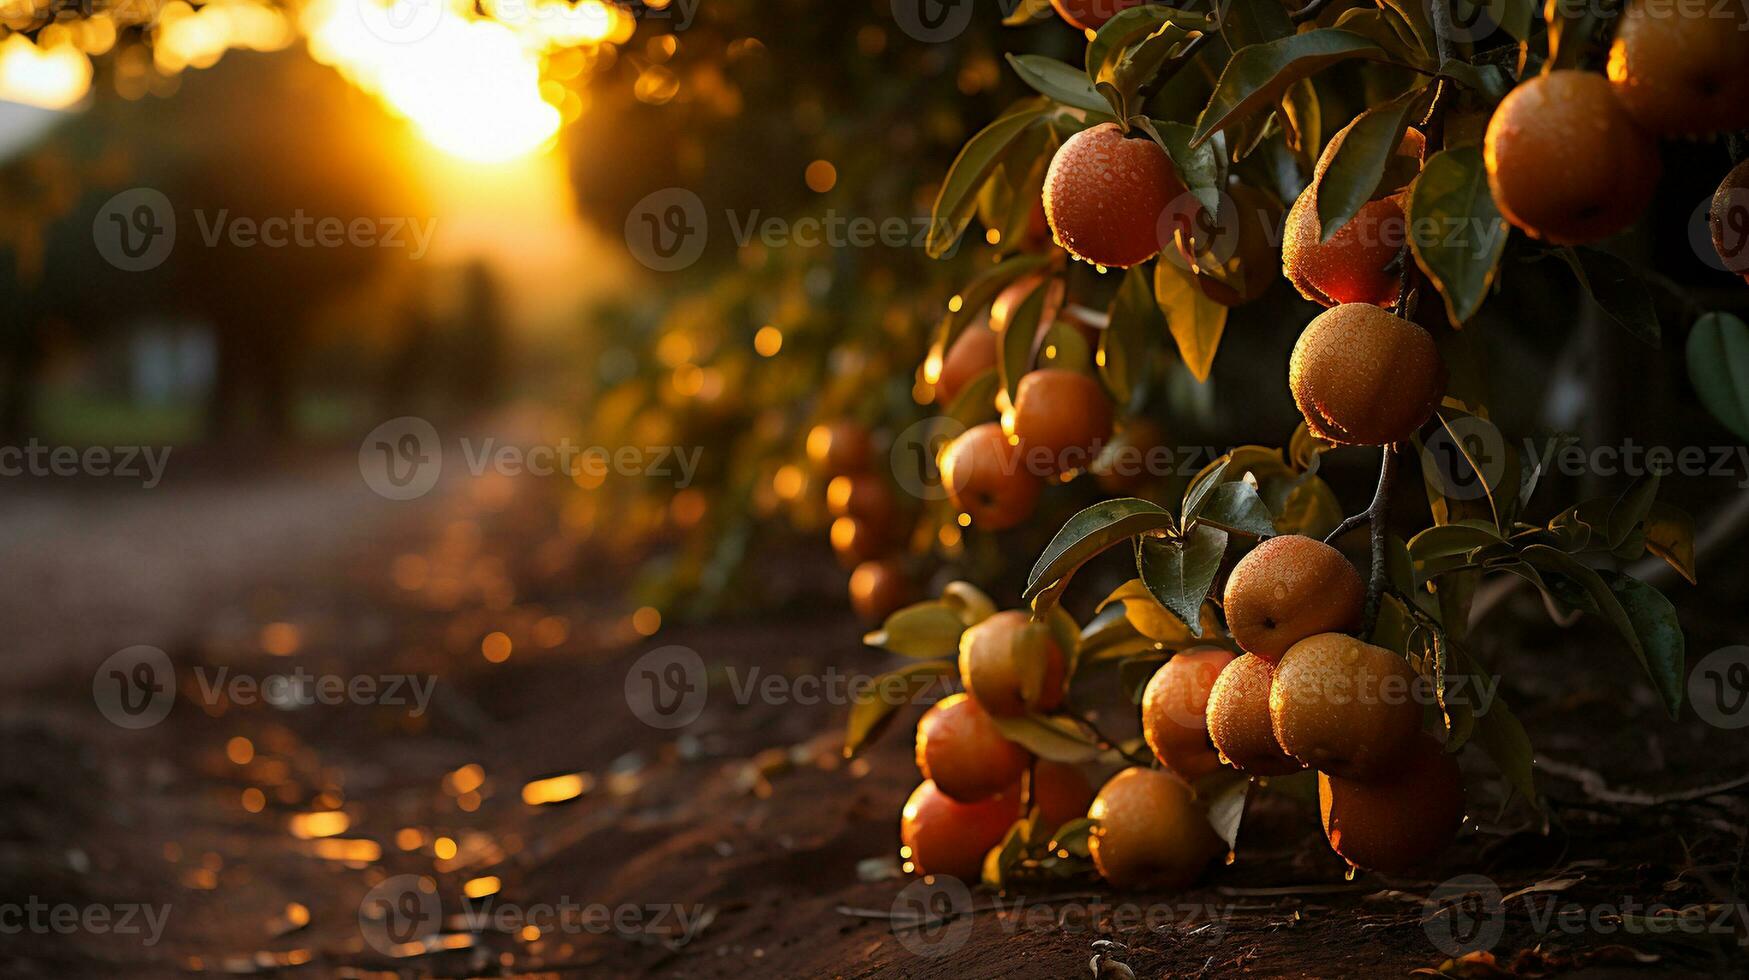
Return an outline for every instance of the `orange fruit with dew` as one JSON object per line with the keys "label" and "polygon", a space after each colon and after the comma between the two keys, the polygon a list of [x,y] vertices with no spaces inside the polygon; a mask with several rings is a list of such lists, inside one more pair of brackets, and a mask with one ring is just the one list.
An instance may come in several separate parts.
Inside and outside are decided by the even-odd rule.
{"label": "orange fruit with dew", "polygon": [[1110,437],[1113,420],[1113,405],[1101,382],[1089,375],[1065,369],[1038,369],[1025,374],[1018,383],[1011,425],[1022,454],[1023,463],[1029,471],[1059,473],[1090,467],[1103,443]]}
{"label": "orange fruit with dew", "polygon": [[1414,699],[1415,674],[1399,654],[1343,634],[1330,633],[1307,638],[1291,647],[1276,666],[1268,700],[1272,729],[1281,749],[1304,765],[1347,779],[1371,780],[1391,777],[1399,770],[1404,754],[1420,732],[1421,709]]}
{"label": "orange fruit with dew", "polygon": [[1235,657],[1230,651],[1212,647],[1197,647],[1177,653],[1157,670],[1144,689],[1141,709],[1142,729],[1145,741],[1161,762],[1188,779],[1194,779],[1220,768],[1209,738],[1205,717],[1210,692],[1223,670]]}
{"label": "orange fruit with dew", "polygon": [[967,692],[990,714],[1002,718],[1049,711],[1060,703],[1063,694],[1065,660],[1047,625],[1032,621],[1027,613],[1016,610],[1002,611],[967,629],[960,637],[958,665]]}
{"label": "orange fruit with dew", "polygon": [[1220,759],[1251,776],[1264,777],[1286,775],[1304,768],[1284,751],[1275,737],[1269,707],[1270,691],[1274,676],[1274,663],[1255,654],[1246,654],[1232,660],[1222,671],[1208,697],[1205,721],[1210,739]]}
{"label": "orange fruit with dew", "polygon": [[971,381],[985,372],[996,368],[998,360],[998,336],[987,322],[981,321],[966,327],[951,343],[943,356],[935,388],[937,404],[949,405]]}
{"label": "orange fruit with dew", "polygon": [[1296,642],[1319,633],[1354,631],[1361,625],[1366,589],[1357,570],[1341,552],[1319,540],[1301,535],[1284,535],[1263,540],[1234,566],[1224,589],[1223,606],[1232,636],[1243,650],[1275,662]]}
{"label": "orange fruit with dew", "polygon": [[1011,790],[1032,761],[1030,753],[1002,736],[990,716],[970,696],[958,692],[930,707],[920,720],[916,732],[915,752],[918,769],[942,792],[958,802],[974,802]]}
{"label": "orange fruit with dew", "polygon": [[1445,392],[1446,368],[1431,334],[1417,324],[1367,304],[1344,304],[1323,312],[1309,324],[1298,339],[1290,359],[1289,382],[1295,401],[1313,434],[1335,443],[1354,445],[1391,444],[1409,439],[1432,415]]}
{"label": "orange fruit with dew", "polygon": [[1353,865],[1377,871],[1400,874],[1426,867],[1452,843],[1463,821],[1465,800],[1460,769],[1454,757],[1433,737],[1419,734],[1410,746],[1399,773],[1387,779],[1361,782],[1321,773],[1319,780],[1319,797],[1323,826],[1332,848]]}
{"label": "orange fruit with dew", "polygon": [[1721,183],[1713,198],[1709,214],[1709,225],[1714,246],[1726,269],[1749,280],[1749,159],[1734,166]]}
{"label": "orange fruit with dew", "polygon": [[1559,69],[1517,85],[1495,109],[1485,133],[1484,156],[1491,192],[1497,207],[1509,222],[1534,236],[1556,244],[1583,244],[1608,237],[1630,226],[1650,203],[1662,168],[1656,145],[1620,104],[1608,80],[1596,73]]}
{"label": "orange fruit with dew", "polygon": [[806,442],[806,449],[809,459],[823,472],[830,475],[858,472],[867,469],[872,455],[871,437],[867,429],[849,420],[818,424],[809,432]]}
{"label": "orange fruit with dew", "polygon": [[944,450],[940,464],[943,485],[954,507],[970,516],[973,527],[994,531],[1012,528],[1030,517],[1043,490],[1043,479],[1025,469],[1019,449],[1011,443],[998,422],[989,422],[970,428],[950,442]]}
{"label": "orange fruit with dew", "polygon": [[1073,135],[1058,149],[1047,172],[1044,191],[1045,211],[1056,241],[1074,256],[1102,267],[1126,268],[1151,259],[1171,240],[1168,212],[1186,192],[1163,148],[1145,136],[1124,134],[1115,123],[1104,123]]}
{"label": "orange fruit with dew", "polygon": [[[1318,184],[1315,178],[1289,210],[1282,243],[1283,273],[1304,297],[1327,307],[1345,303],[1363,303],[1386,307],[1396,304],[1401,296],[1403,251],[1407,246],[1407,226],[1399,192],[1366,202],[1333,236],[1324,241],[1318,210]],[[1417,170],[1425,143],[1420,133],[1410,129],[1397,154]],[[1322,177],[1333,160],[1341,141],[1332,139],[1315,168],[1316,177]]]}
{"label": "orange fruit with dew", "polygon": [[1122,10],[1139,5],[1146,0],[1051,0],[1051,5],[1065,22],[1080,30],[1096,30]]}
{"label": "orange fruit with dew", "polygon": [[918,874],[951,876],[974,882],[980,879],[985,855],[1001,841],[1019,816],[1017,799],[1006,794],[971,803],[960,803],[945,794],[932,782],[926,780],[915,789],[903,807],[900,831],[902,854]]}
{"label": "orange fruit with dew", "polygon": [[1633,0],[1621,14],[1607,62],[1607,77],[1622,108],[1645,132],[1659,136],[1699,135],[1749,127],[1749,11],[1740,4],[1685,4],[1656,0]]}
{"label": "orange fruit with dew", "polygon": [[1117,773],[1099,790],[1087,814],[1098,822],[1089,839],[1089,849],[1097,870],[1112,886],[1122,889],[1151,888],[1174,890],[1190,886],[1222,848],[1190,786],[1181,779],[1164,771],[1133,767]]}
{"label": "orange fruit with dew", "polygon": [[852,607],[860,619],[869,624],[879,623],[915,598],[913,587],[900,562],[893,558],[868,560],[856,566],[850,577],[849,592]]}

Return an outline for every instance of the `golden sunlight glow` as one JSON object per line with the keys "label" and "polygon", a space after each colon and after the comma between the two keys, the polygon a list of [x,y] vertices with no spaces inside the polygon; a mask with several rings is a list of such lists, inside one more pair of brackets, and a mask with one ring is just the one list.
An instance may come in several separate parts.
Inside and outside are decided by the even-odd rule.
{"label": "golden sunlight glow", "polygon": [[92,76],[92,65],[87,55],[69,42],[53,43],[40,47],[23,35],[15,34],[0,43],[0,99],[48,109],[64,109],[80,101],[89,89]]}
{"label": "golden sunlight glow", "polygon": [[576,13],[569,5],[530,5],[521,0],[503,0],[494,6],[499,19],[478,17],[471,2],[456,0],[435,12],[417,0],[397,0],[390,6],[375,0],[315,0],[303,12],[311,57],[340,71],[349,81],[381,99],[391,110],[409,120],[429,143],[451,155],[477,162],[501,162],[532,154],[546,146],[560,128],[561,112],[542,95],[541,61],[543,53],[554,48],[608,40],[623,32],[615,9],[587,0]]}
{"label": "golden sunlight glow", "polygon": [[153,60],[156,67],[165,74],[173,74],[187,68],[207,68],[215,64],[226,51],[233,48],[268,51],[284,48],[293,40],[292,26],[286,14],[277,8],[248,0],[218,0],[203,5],[198,11],[183,0],[173,0],[160,11],[154,30]]}

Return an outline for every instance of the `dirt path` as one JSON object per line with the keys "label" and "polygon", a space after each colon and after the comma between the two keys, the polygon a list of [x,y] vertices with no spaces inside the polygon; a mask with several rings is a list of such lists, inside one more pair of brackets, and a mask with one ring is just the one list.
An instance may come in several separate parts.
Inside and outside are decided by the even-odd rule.
{"label": "dirt path", "polygon": [[[40,591],[6,598],[32,637],[0,700],[0,893],[83,916],[83,926],[26,928],[0,943],[0,973],[52,977],[267,973],[292,976],[786,976],[1012,978],[1085,976],[1098,939],[1137,975],[1398,976],[1445,960],[1424,901],[1437,883],[1365,876],[1351,883],[1319,837],[1315,805],[1284,792],[1263,793],[1248,815],[1238,859],[1193,893],[1116,896],[1085,882],[1024,895],[965,894],[890,877],[898,809],[916,779],[905,738],[890,738],[855,763],[839,756],[843,679],[888,666],[857,644],[858,628],[823,595],[817,614],[637,632],[615,592],[631,566],[595,552],[562,525],[553,488],[535,481],[464,481],[413,506],[348,508],[343,465],[327,475],[253,496],[220,486],[191,511],[114,513],[44,501],[32,528],[7,532]],[[1459,926],[1499,929],[1494,954],[1523,974],[1742,974],[1741,932],[1650,933],[1623,900],[1705,907],[1736,901],[1747,807],[1742,786],[1682,802],[1616,803],[1550,772],[1547,817],[1478,798],[1471,814],[1488,832],[1467,834],[1444,870],[1482,873],[1504,893],[1533,890]],[[1591,664],[1596,637],[1537,629],[1514,639],[1520,658],[1507,692],[1549,758],[1656,794],[1749,773],[1749,747],[1729,732],[1663,721],[1624,675]],[[123,644],[160,645],[174,668],[176,695],[164,721],[136,731],[107,722],[94,697],[92,666]],[[638,679],[684,655],[697,653],[711,682],[672,716],[650,711]],[[292,703],[235,681],[336,677],[344,703]],[[204,550],[176,576],[155,571],[160,549],[212,528],[232,528],[228,553]],[[970,913],[922,930],[893,930],[888,917],[930,907]],[[1590,917],[1573,927],[1545,915],[1571,905]],[[77,541],[56,569],[53,542]],[[249,526],[271,506],[273,533]],[[155,601],[134,586],[157,575]]]}

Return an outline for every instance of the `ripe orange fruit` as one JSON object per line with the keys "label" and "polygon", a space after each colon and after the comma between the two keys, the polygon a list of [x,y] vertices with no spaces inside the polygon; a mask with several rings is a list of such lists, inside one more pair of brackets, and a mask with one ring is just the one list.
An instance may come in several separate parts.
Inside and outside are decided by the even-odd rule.
{"label": "ripe orange fruit", "polygon": [[914,599],[913,588],[898,559],[887,558],[867,561],[856,566],[850,578],[849,593],[852,607],[860,619],[869,624],[878,623]]}
{"label": "ripe orange fruit", "polygon": [[1211,741],[1223,761],[1252,776],[1265,777],[1290,774],[1304,767],[1285,753],[1275,738],[1269,708],[1269,697],[1274,674],[1274,663],[1255,654],[1247,654],[1231,661],[1222,671],[1208,697],[1205,721]]}
{"label": "ripe orange fruit", "polygon": [[1315,317],[1299,337],[1290,359],[1289,383],[1296,402],[1313,434],[1339,444],[1378,445],[1405,441],[1429,419],[1444,394],[1446,378],[1445,366],[1432,336],[1418,325],[1369,304],[1343,304]]}
{"label": "ripe orange fruit", "polygon": [[1485,132],[1484,155],[1492,195],[1499,210],[1511,223],[1534,236],[1558,244],[1582,244],[1605,238],[1631,225],[1650,202],[1662,168],[1656,145],[1619,104],[1608,81],[1602,75],[1576,70],[1558,70],[1529,80],[1515,87],[1497,107]]}
{"label": "ripe orange fruit", "polygon": [[998,336],[987,322],[980,321],[967,327],[951,343],[943,356],[936,384],[936,404],[949,405],[969,382],[981,374],[996,367],[998,360]]}
{"label": "ripe orange fruit", "polygon": [[827,486],[827,500],[829,511],[836,517],[855,517],[883,530],[890,531],[895,525],[899,512],[898,498],[887,480],[869,473],[841,474],[833,478]]}
{"label": "ripe orange fruit", "polygon": [[1276,666],[1268,700],[1272,729],[1281,748],[1304,765],[1348,779],[1374,780],[1395,774],[1406,751],[1419,732],[1421,710],[1413,698],[1414,673],[1399,654],[1343,634],[1327,633],[1305,639],[1291,647]]}
{"label": "ripe orange fruit", "polygon": [[1709,223],[1714,246],[1726,268],[1749,281],[1749,159],[1734,167],[1723,180],[1713,198],[1709,215]]}
{"label": "ripe orange fruit", "polygon": [[1031,471],[1059,473],[1090,467],[1100,445],[1110,436],[1113,419],[1113,405],[1101,382],[1089,375],[1066,369],[1038,369],[1025,374],[1018,383],[1012,421],[1013,433],[1018,438],[1024,466]]}
{"label": "ripe orange fruit", "polygon": [[1322,822],[1332,848],[1353,865],[1387,873],[1403,873],[1424,866],[1451,844],[1464,816],[1464,796],[1461,773],[1454,757],[1432,736],[1418,735],[1408,750],[1400,772],[1384,781],[1361,782],[1320,773],[1319,793]]}
{"label": "ripe orange fruit", "polygon": [[1366,589],[1356,568],[1336,549],[1316,539],[1296,534],[1264,539],[1235,565],[1225,585],[1223,604],[1228,627],[1241,649],[1273,662],[1297,642],[1315,634],[1353,631],[1361,625]]}
{"label": "ripe orange fruit", "polygon": [[994,531],[1013,527],[1029,518],[1044,487],[1041,478],[1025,469],[1019,449],[1010,444],[999,423],[989,422],[972,427],[954,439],[944,450],[940,466],[943,485],[955,507],[970,516],[974,526]]}
{"label": "ripe orange fruit", "polygon": [[1042,284],[1044,289],[1039,324],[1047,326],[1055,323],[1061,314],[1067,288],[1061,278],[1053,277],[1045,283],[1048,273],[1037,272],[1021,277],[1003,289],[991,304],[989,325],[999,338],[1006,332],[1019,309]]}
{"label": "ripe orange fruit", "polygon": [[849,420],[818,424],[810,431],[806,441],[807,456],[828,476],[865,470],[872,455],[871,440],[867,429]]}
{"label": "ripe orange fruit", "polygon": [[918,874],[947,875],[975,882],[981,877],[983,862],[988,851],[999,843],[1019,816],[1017,798],[1007,795],[999,795],[974,803],[960,803],[947,796],[932,782],[926,780],[916,787],[902,809],[900,836],[907,855]]}
{"label": "ripe orange fruit", "polygon": [[1170,226],[1163,221],[1170,207],[1186,192],[1164,150],[1150,139],[1127,137],[1115,123],[1104,123],[1071,136],[1056,152],[1047,173],[1044,190],[1045,211],[1057,243],[1077,257],[1103,267],[1126,268],[1155,256],[1169,239]]}
{"label": "ripe orange fruit", "polygon": [[1086,816],[1094,795],[1093,787],[1079,768],[1065,763],[1041,759],[1035,764],[1033,772],[1033,802],[1039,808],[1042,824],[1053,830],[1072,820]]}
{"label": "ripe orange fruit", "polygon": [[1235,657],[1228,651],[1213,647],[1199,647],[1177,653],[1157,670],[1144,689],[1141,711],[1142,728],[1145,741],[1161,762],[1187,779],[1194,779],[1220,768],[1211,744],[1205,718],[1210,692],[1222,671]]}
{"label": "ripe orange fruit", "polygon": [[1123,10],[1140,4],[1146,0],[1051,0],[1052,6],[1066,22],[1080,30],[1096,30],[1112,17]]}
{"label": "ripe orange fruit", "polygon": [[966,690],[984,710],[997,717],[1014,717],[1028,712],[1046,712],[1059,705],[1063,693],[1065,661],[1046,624],[1033,622],[1025,611],[1001,611],[966,630],[960,637],[959,670]]}
{"label": "ripe orange fruit", "polygon": [[1635,0],[1622,12],[1607,63],[1607,76],[1622,107],[1646,133],[1664,136],[1696,135],[1749,127],[1749,14],[1740,3],[1691,5]]}
{"label": "ripe orange fruit", "polygon": [[[1297,198],[1287,218],[1282,245],[1283,273],[1305,298],[1329,307],[1343,303],[1363,303],[1386,307],[1396,304],[1401,296],[1400,256],[1407,245],[1407,227],[1399,193],[1365,203],[1328,241],[1322,241],[1316,182]],[[1410,129],[1397,153],[1418,165],[1426,142],[1420,133]],[[1316,166],[1316,175],[1321,177],[1330,165],[1340,142],[1332,139]]]}
{"label": "ripe orange fruit", "polygon": [[1090,854],[1100,874],[1114,887],[1124,889],[1151,887],[1167,890],[1189,887],[1221,847],[1189,785],[1177,777],[1163,771],[1132,767],[1115,774],[1099,791],[1087,814],[1098,822],[1089,840]]}
{"label": "ripe orange fruit", "polygon": [[1031,762],[1030,753],[1002,736],[988,714],[966,694],[956,693],[931,706],[920,719],[916,732],[915,755],[919,769],[942,793],[959,802],[973,802],[1003,793],[1013,787]]}
{"label": "ripe orange fruit", "polygon": [[829,535],[834,550],[842,566],[847,569],[853,569],[865,563],[885,556],[891,549],[892,543],[888,535],[868,521],[853,517],[840,517],[834,521],[830,528]]}

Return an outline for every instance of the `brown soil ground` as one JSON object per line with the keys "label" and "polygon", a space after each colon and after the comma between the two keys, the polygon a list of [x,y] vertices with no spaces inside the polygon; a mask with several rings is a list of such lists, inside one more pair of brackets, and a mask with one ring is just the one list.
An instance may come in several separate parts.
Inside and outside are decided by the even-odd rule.
{"label": "brown soil ground", "polygon": [[[1139,976],[1401,976],[1447,959],[1430,938],[1424,899],[1441,877],[1483,873],[1508,894],[1494,951],[1499,968],[1520,975],[1745,974],[1740,899],[1748,789],[1687,793],[1749,774],[1745,740],[1687,717],[1670,723],[1601,633],[1556,630],[1523,598],[1495,613],[1512,633],[1506,692],[1538,745],[1548,808],[1500,807],[1486,763],[1471,758],[1476,822],[1429,881],[1364,874],[1351,882],[1321,839],[1314,805],[1283,792],[1255,793],[1235,861],[1186,894],[1114,895],[1090,880],[1022,895],[976,895],[974,914],[924,930],[895,930],[887,915],[909,908],[905,880],[876,873],[895,854],[898,809],[917,779],[904,731],[920,708],[860,761],[840,758],[843,704],[739,703],[728,676],[870,674],[886,667],[839,604],[837,575],[810,553],[779,573],[820,582],[821,594],[787,613],[705,625],[668,625],[652,641],[638,637],[615,590],[630,570],[565,534],[548,487],[475,481],[390,509],[338,477],[136,494],[80,488],[56,525],[34,489],[6,507],[13,548],[4,591],[30,647],[11,649],[0,710],[0,893],[9,901],[117,910],[132,902],[169,909],[158,943],[118,930],[25,929],[0,940],[0,973],[24,977],[169,976],[197,972],[300,976],[1087,977],[1096,944]],[[200,686],[222,666],[237,674],[418,675],[437,684],[427,712],[391,705],[282,707],[205,697]],[[110,725],[93,705],[92,669],[131,642],[160,646],[177,666],[181,692],[167,720],[139,732]],[[672,643],[698,651],[714,678],[702,717],[676,732],[645,726],[627,709],[626,672],[642,652]],[[444,914],[400,948],[376,949],[367,892],[402,875],[428,876]],[[1626,900],[1709,907],[1720,926],[1695,934],[1631,929],[1610,912]],[[1723,586],[1682,603],[1694,652],[1722,647],[1742,605]],[[585,793],[556,806],[524,803],[524,784],[557,773],[580,773]],[[340,805],[350,822],[335,838],[301,839],[293,816]],[[514,650],[501,664],[484,658],[481,639],[502,629]],[[104,549],[157,548],[120,576]],[[496,877],[496,895],[469,906],[466,883]],[[505,914],[487,923],[464,921],[462,910],[490,903]],[[350,461],[336,458],[287,470],[344,474]],[[160,593],[137,618],[120,615],[149,591]],[[226,757],[234,738],[248,738],[253,758]],[[1588,917],[1546,919],[1570,904]]]}

